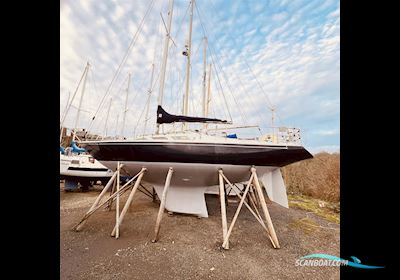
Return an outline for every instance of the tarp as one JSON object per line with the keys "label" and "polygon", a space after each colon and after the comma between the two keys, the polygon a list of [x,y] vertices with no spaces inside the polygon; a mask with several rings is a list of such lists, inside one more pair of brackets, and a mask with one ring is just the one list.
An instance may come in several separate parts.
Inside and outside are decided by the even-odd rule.
{"label": "tarp", "polygon": [[160,124],[166,123],[183,122],[189,122],[210,123],[227,123],[227,121],[225,120],[215,119],[211,118],[193,117],[178,115],[172,115],[168,113],[160,106],[158,106],[157,111],[157,123]]}
{"label": "tarp", "polygon": [[83,153],[87,151],[83,148],[79,148],[74,141],[71,142],[72,152],[75,153]]}
{"label": "tarp", "polygon": [[230,138],[238,139],[236,138],[238,138],[236,134],[229,134],[225,137]]}

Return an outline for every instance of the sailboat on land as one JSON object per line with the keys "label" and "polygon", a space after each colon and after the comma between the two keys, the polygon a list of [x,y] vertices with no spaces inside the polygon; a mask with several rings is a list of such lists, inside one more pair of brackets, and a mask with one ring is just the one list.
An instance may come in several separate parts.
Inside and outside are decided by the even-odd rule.
{"label": "sailboat on land", "polygon": [[[175,115],[167,113],[162,106],[166,67],[168,58],[173,10],[173,0],[170,0],[163,52],[163,59],[161,69],[157,113],[157,128],[154,134],[123,140],[94,140],[80,142],[89,152],[95,158],[107,167],[114,170],[118,162],[124,165],[124,170],[132,174],[138,173],[144,166],[147,170],[143,180],[153,185],[160,198],[168,170],[171,166],[174,171],[165,207],[168,211],[183,213],[195,214],[202,217],[208,216],[204,193],[209,187],[219,184],[218,170],[223,169],[225,175],[234,183],[238,183],[248,180],[250,168],[254,166],[271,200],[288,207],[286,189],[279,168],[286,165],[313,157],[301,144],[300,137],[300,130],[295,128],[275,128],[272,134],[252,139],[243,139],[210,133],[207,128],[207,124],[230,124],[225,120],[210,118],[206,115],[208,98],[203,96],[203,117],[194,117],[188,116],[188,107],[191,47],[191,40],[194,0],[190,4],[191,11],[188,44],[184,55],[187,56],[186,83],[182,115]],[[171,123],[182,123],[182,130],[166,133],[160,132],[160,126]],[[188,129],[188,123],[204,123],[203,129],[195,130]]]}
{"label": "sailboat on land", "polygon": [[77,91],[79,87],[79,83],[74,95],[66,110],[60,126],[60,179],[65,180],[64,189],[65,191],[76,189],[79,183],[83,189],[87,189],[92,185],[98,181],[102,181],[103,186],[113,174],[113,171],[107,168],[98,161],[84,149],[77,146],[75,141],[79,139],[77,135],[81,132],[76,130],[79,122],[79,116],[81,108],[88,73],[90,65],[88,62],[87,64],[80,81],[80,83],[83,79],[83,84],[79,106],[75,123],[75,127],[72,133],[72,140],[70,144],[67,148],[62,147],[61,145],[63,133],[66,128],[63,127],[63,123]]}

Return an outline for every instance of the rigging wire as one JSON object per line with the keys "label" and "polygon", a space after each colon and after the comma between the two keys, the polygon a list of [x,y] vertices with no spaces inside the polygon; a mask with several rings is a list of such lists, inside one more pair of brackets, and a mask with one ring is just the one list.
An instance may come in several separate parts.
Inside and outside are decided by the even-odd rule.
{"label": "rigging wire", "polygon": [[269,104],[267,104],[268,108],[272,111],[274,110],[274,108],[264,89],[254,73],[252,69],[249,65],[245,59],[244,61],[246,65],[249,69],[261,90],[264,94],[266,98],[266,99]]}
{"label": "rigging wire", "polygon": [[[191,81],[190,83],[189,92],[189,96],[193,97],[191,98],[189,98],[189,109],[188,115],[196,116],[198,114],[197,110],[194,109],[196,108],[193,104],[196,97],[194,94],[195,93],[193,87],[193,68],[192,66],[196,56],[201,45],[201,40],[196,50],[193,54],[190,54],[191,58],[191,64],[189,65],[190,69],[190,75],[189,80]],[[192,113],[189,113],[190,112]]]}
{"label": "rigging wire", "polygon": [[220,77],[219,76],[217,67],[216,69],[216,64],[214,58],[214,57],[211,51],[210,52],[210,56],[212,61],[212,65],[215,71],[216,76],[220,87],[227,110],[231,121],[233,121],[233,119],[231,113],[229,109],[229,103],[227,101],[226,96],[223,89]]}
{"label": "rigging wire", "polygon": [[181,88],[183,85],[183,81],[181,77],[181,72],[179,71],[177,71],[178,88],[178,89],[175,94],[175,110],[178,111],[179,109],[179,96],[181,96],[180,93]]}
{"label": "rigging wire", "polygon": [[[272,105],[272,103],[269,98],[260,81],[256,76],[254,72],[248,62],[246,58],[242,56],[240,60],[244,60],[246,67],[250,70],[250,74],[253,76],[256,81],[257,86],[260,88],[264,98],[266,99],[268,109],[275,113],[275,117],[281,122],[282,122],[280,115],[276,112],[276,108]],[[237,42],[232,36],[230,33],[226,32],[226,33],[232,41],[232,42],[236,44]],[[216,10],[215,6],[211,3],[212,6],[214,10],[213,12],[216,14],[215,10]],[[246,90],[245,93],[248,97],[249,95]],[[225,55],[221,55],[224,57],[228,59]],[[261,116],[257,117],[261,120]],[[259,129],[260,133],[262,132]],[[240,79],[240,83],[242,83]],[[252,101],[250,97],[251,103]],[[201,9],[200,6],[199,9]],[[264,116],[266,115],[261,115]]]}
{"label": "rigging wire", "polygon": [[[190,111],[188,113],[189,117],[192,113],[192,116],[196,116],[197,115],[197,111],[195,110],[195,106],[193,105],[194,101],[193,90],[193,83],[190,83],[189,93],[193,97],[189,99],[189,109],[191,106],[191,114],[189,113]],[[190,81],[193,81],[193,76],[192,65],[190,65]],[[188,123],[188,127],[189,129],[189,125]]]}
{"label": "rigging wire", "polygon": [[[61,115],[61,116],[65,116],[64,115],[69,105],[70,97],[70,91],[68,91],[68,98],[66,104],[66,106]],[[60,122],[61,124],[61,120],[60,118]]]}
{"label": "rigging wire", "polygon": [[[247,97],[243,99],[246,100],[250,106],[251,107],[256,108],[256,106],[253,102],[252,98],[251,97],[246,90],[241,78],[240,77],[235,71],[230,72],[233,73],[235,76],[235,80],[236,78],[239,83],[239,84],[242,89],[242,90]],[[257,116],[257,117],[260,124],[264,123],[263,122],[261,117],[258,113]],[[225,55],[220,55],[225,58],[230,59],[225,56]]]}
{"label": "rigging wire", "polygon": [[174,37],[175,39],[178,35],[179,33],[180,35],[180,31],[183,25],[183,21],[184,21],[187,15],[190,5],[191,4],[187,5],[187,7],[184,15],[179,25]]}
{"label": "rigging wire", "polygon": [[[183,90],[184,81],[182,78],[182,71],[186,70],[184,69],[180,71],[179,72],[177,65],[178,64],[174,64],[175,69],[178,74],[178,85],[179,85],[178,89],[175,94],[176,99],[175,97],[176,102],[175,105],[178,112],[179,109],[179,105],[180,101],[178,97],[179,97],[179,93]],[[188,5],[178,27],[177,31],[175,32],[175,36],[173,36],[173,38],[177,38],[182,28],[183,24],[184,21],[187,16],[190,5]],[[169,50],[169,56],[172,56],[177,57],[178,51],[178,46],[174,43]],[[167,73],[172,72],[170,65],[168,66],[167,67]],[[154,87],[160,76],[160,71],[157,76],[156,81],[154,84]],[[152,117],[147,120],[154,118]],[[170,89],[173,90],[173,87]],[[170,95],[172,96],[172,92]],[[174,107],[174,105],[171,106]]]}
{"label": "rigging wire", "polygon": [[141,113],[134,128],[134,137],[136,137],[136,132],[139,125],[141,119],[143,115],[145,110],[146,110],[146,106],[144,106],[142,111],[141,112]]}
{"label": "rigging wire", "polygon": [[86,66],[85,69],[80,79],[73,95],[71,100],[63,117],[62,118],[61,122],[60,123],[60,130],[63,125],[66,117],[70,108],[70,107],[72,104],[77,93],[83,79],[85,75],[86,70]]}
{"label": "rigging wire", "polygon": [[[179,112],[180,106],[181,103],[183,109],[183,100],[184,96],[183,91],[183,87],[185,83],[186,71],[184,63],[181,65],[181,69],[180,72],[177,66],[176,67],[176,68],[178,72],[178,82],[179,86],[178,90],[176,94],[175,102],[176,108],[176,112]],[[176,37],[180,34],[181,28],[182,30],[183,23],[187,17],[190,6],[190,2],[186,8],[184,15],[176,32]],[[181,98],[178,97],[181,96]]]}
{"label": "rigging wire", "polygon": [[[97,86],[95,81],[94,74],[93,65],[90,65],[93,67],[89,68],[88,76],[89,78],[89,82],[92,86],[93,84],[94,96],[98,96],[97,91],[98,93],[97,88]],[[93,114],[93,109],[91,113],[90,111],[90,114]]]}
{"label": "rigging wire", "polygon": [[223,90],[221,82],[217,71],[215,67],[214,62],[212,64],[213,68],[214,66],[215,71],[214,71],[217,78],[218,84],[216,84],[220,86],[218,87],[220,88],[216,87],[218,93],[222,95],[224,100],[225,107],[222,107],[227,110],[226,111],[225,114],[228,113],[229,119],[231,121],[233,121],[233,119],[230,111],[229,108],[224,91]]}
{"label": "rigging wire", "polygon": [[156,71],[157,67],[156,66],[156,62],[158,59],[157,55],[161,56],[161,52],[157,53],[157,46],[161,44],[162,39],[161,32],[161,22],[159,19],[158,23],[158,27],[154,42],[154,49],[153,60],[151,65],[152,69],[152,73],[153,77],[151,79],[153,78],[153,80],[150,81],[150,85],[148,91],[148,97],[146,101],[145,108],[146,106],[146,114],[144,117],[143,131],[143,135],[145,135],[146,134],[147,124],[150,119],[149,115],[148,117],[152,97],[154,96],[153,91],[154,88],[157,83],[161,70],[157,73],[155,81],[154,81],[154,75]]}
{"label": "rigging wire", "polygon": [[245,124],[248,122],[246,120],[247,118],[245,114],[243,112],[240,105],[238,103],[234,94],[233,93],[232,87],[226,74],[219,63],[219,61],[217,60],[218,63],[216,65],[214,58],[213,53],[216,55],[214,51],[213,52],[210,44],[210,52],[212,60],[213,61],[215,70],[217,71],[216,67],[218,67],[222,73],[229,90],[228,92],[230,93],[238,109],[242,119],[244,125]]}
{"label": "rigging wire", "polygon": [[94,92],[95,92],[95,96],[97,96],[97,87],[94,76],[93,65],[91,69],[89,69],[90,73],[91,74],[89,78],[90,80],[93,84]]}
{"label": "rigging wire", "polygon": [[[171,64],[171,63],[167,65],[166,73],[167,79],[167,84],[169,91],[165,91],[167,92],[166,101],[169,102],[165,105],[168,106],[169,106],[172,101],[172,99],[174,84],[173,82],[174,68],[176,68],[176,64]],[[169,51],[171,52],[171,56],[176,56],[177,48],[174,44],[170,49]]]}
{"label": "rigging wire", "polygon": [[[195,92],[193,88],[193,66],[192,68],[193,63],[190,64],[190,81],[192,81],[190,84],[190,96],[192,96],[192,97],[189,101],[193,117],[194,116],[199,116],[202,114],[199,114],[198,110],[195,110],[196,108],[199,109],[202,107],[198,107],[194,106],[195,99],[197,99],[197,96],[193,95],[195,94]],[[198,53],[199,55],[199,50],[203,43],[202,39],[201,41],[199,41],[197,48],[193,54],[193,56],[191,53],[191,61],[193,62],[196,60]]]}
{"label": "rigging wire", "polygon": [[[148,92],[148,94],[145,106],[143,108],[135,126],[134,129],[133,134],[135,138],[136,136],[136,132],[138,129],[141,120],[145,110],[146,110],[148,105],[150,107],[151,98],[152,96],[151,92],[152,93],[158,80],[159,79],[161,70],[160,70],[157,75],[155,81],[151,81],[153,82],[149,87],[150,91],[146,91]],[[154,51],[153,60],[151,64],[150,65],[150,71],[153,71],[152,68],[154,64],[154,69],[156,69],[155,66],[157,52],[155,51],[157,50],[156,46],[158,45],[159,41],[157,38],[161,38],[161,36],[157,36],[162,32],[160,31],[161,27],[161,23],[159,20],[158,31],[154,44]],[[145,123],[146,121],[146,117],[144,117]],[[147,121],[148,121],[152,118],[148,118]],[[146,134],[144,130],[143,135]],[[144,123],[143,126],[144,128]]]}
{"label": "rigging wire", "polygon": [[[179,33],[180,34],[181,34],[180,31],[182,29],[183,23],[187,15],[190,5],[188,5],[186,9],[185,13],[181,20],[177,30],[175,33],[175,37],[174,35],[173,38],[177,38]],[[172,48],[169,48],[168,55],[172,57],[172,56],[176,58],[177,56],[178,45],[174,44],[170,47]],[[172,72],[170,64],[168,64],[166,69],[167,75],[171,76],[170,75],[169,73]],[[179,71],[176,64],[174,64],[175,69],[178,71]],[[179,93],[180,89],[179,89],[176,94],[177,96]],[[179,104],[178,104],[177,108],[179,109]],[[177,100],[179,102],[178,98],[174,99]],[[158,75],[157,79],[157,81],[159,77]],[[183,87],[183,82],[182,85]]]}
{"label": "rigging wire", "polygon": [[[268,104],[267,106],[268,106],[271,111],[274,110],[276,111],[266,92],[257,78],[249,64],[244,56],[242,56],[243,60],[248,68],[255,79],[257,84],[260,88]],[[231,40],[232,40],[234,44],[237,44],[237,42],[228,31],[226,33]],[[214,5],[212,0],[210,0],[211,5],[215,14],[216,9]]]}
{"label": "rigging wire", "polygon": [[[81,108],[80,111],[83,112],[90,114],[94,113],[92,112],[94,111],[85,110]],[[71,108],[75,108],[73,109],[79,110],[79,108],[72,104],[71,103]]]}
{"label": "rigging wire", "polygon": [[[211,56],[211,57],[217,74],[217,72],[216,66],[218,66],[223,74],[225,81],[228,87],[229,91],[232,96],[235,103],[238,109],[242,119],[243,123],[246,124],[246,116],[241,109],[233,93],[232,87],[231,86],[229,82],[229,80],[226,76],[225,72],[223,70],[221,65],[215,63],[214,56],[213,58],[213,53],[214,53],[216,57],[216,53],[213,49],[212,46],[213,45],[209,43],[209,48]],[[199,9],[197,5],[195,5],[203,31],[205,37],[207,33],[208,34],[204,25],[203,22]]]}
{"label": "rigging wire", "polygon": [[93,117],[89,126],[88,131],[90,130],[93,124],[93,122],[96,116],[103,104],[106,97],[109,93],[114,82],[116,78],[119,74],[125,64],[128,57],[132,49],[136,42],[143,27],[144,23],[145,20],[152,9],[155,0],[151,0],[151,1],[146,12],[139,25],[137,30],[130,43],[128,48],[113,77],[100,103],[98,108],[97,108],[96,112]]}
{"label": "rigging wire", "polygon": [[[211,102],[210,101],[209,106],[212,105],[214,106],[211,106],[214,115],[213,116],[214,118],[218,118],[216,113],[215,110],[220,112],[223,112],[224,116],[224,117],[227,121],[229,118],[229,111],[227,111],[226,106],[223,105],[226,103],[222,102],[221,106],[219,106],[220,104],[216,102]],[[212,81],[211,88],[215,88],[220,97],[221,96],[224,95],[221,93],[222,89],[220,89],[221,85],[217,83],[218,81],[218,79],[212,79]],[[220,87],[217,86],[219,85]],[[215,109],[214,108],[215,106]]]}
{"label": "rigging wire", "polygon": [[[123,87],[127,81],[127,80],[129,76],[128,74],[127,74],[124,79],[119,86],[118,90],[115,94],[117,97],[121,92]],[[101,122],[97,122],[96,124],[96,128],[95,126],[92,131],[101,131],[101,130],[100,126]],[[114,107],[113,105],[113,110],[114,110],[118,107],[117,104]],[[103,114],[101,117],[101,120],[105,119],[104,118]]]}
{"label": "rigging wire", "polygon": [[[229,109],[228,103],[226,99],[225,93],[224,93],[220,79],[218,73],[217,69],[215,67],[215,63],[212,55],[211,52],[210,52],[213,63],[212,63],[215,69],[215,71],[219,86],[220,86],[221,92],[222,93],[225,104],[229,117],[230,121],[234,120],[233,119],[231,113]],[[199,16],[200,23],[202,27],[203,31],[203,35],[206,36],[207,33],[204,26],[200,16],[199,11],[197,5],[195,5],[197,11]],[[210,43],[208,46],[209,47]]]}

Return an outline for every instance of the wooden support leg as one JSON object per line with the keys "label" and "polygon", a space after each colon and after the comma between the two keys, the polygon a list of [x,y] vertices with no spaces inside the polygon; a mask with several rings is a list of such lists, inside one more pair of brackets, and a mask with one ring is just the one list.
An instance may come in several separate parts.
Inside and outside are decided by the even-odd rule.
{"label": "wooden support leg", "polygon": [[231,233],[234,225],[242,207],[248,192],[250,187],[250,185],[254,177],[254,175],[252,174],[248,183],[246,187],[243,195],[232,221],[227,234],[224,240],[222,247],[224,248],[226,247]]}
{"label": "wooden support leg", "polygon": [[[105,194],[110,187],[113,182],[114,182],[116,177],[116,173],[114,173],[112,177],[111,177],[109,181],[103,189],[99,196],[98,196],[93,204],[86,214],[90,212],[97,206],[101,199]],[[79,231],[83,227],[86,222],[86,220],[83,221],[83,222],[78,225],[78,226],[74,228],[75,231]]]}
{"label": "wooden support leg", "polygon": [[154,186],[152,188],[152,197],[154,203],[156,200],[156,194]]}
{"label": "wooden support leg", "polygon": [[171,179],[173,173],[173,169],[174,168],[170,167],[167,175],[165,184],[160,204],[159,210],[155,227],[155,232],[154,237],[152,241],[153,243],[157,241],[159,233],[160,225],[165,207],[167,193],[169,188]]}
{"label": "wooden support leg", "polygon": [[255,206],[258,207],[257,200],[255,194],[255,190],[253,186],[251,186],[250,189],[250,197],[254,203]]}
{"label": "wooden support leg", "polygon": [[260,199],[258,195],[258,192],[256,191],[256,187],[254,186],[253,185],[254,195],[256,199],[256,204],[259,209],[261,204],[261,203]]}
{"label": "wooden support leg", "polygon": [[226,192],[227,188],[224,182],[225,197],[224,200],[225,198],[225,202],[226,206],[229,206],[229,202],[228,199],[230,191],[228,193]]}
{"label": "wooden support leg", "polygon": [[[113,185],[113,186],[110,193],[110,197],[115,193],[116,187],[116,180],[114,180]],[[105,208],[109,210],[107,211],[111,211],[112,207],[113,200],[110,200],[108,203],[107,207]],[[116,175],[117,173],[118,172],[113,173]]]}
{"label": "wooden support leg", "polygon": [[[146,168],[142,168],[141,172],[134,185],[134,186],[131,191],[128,198],[120,215],[119,219],[119,223],[118,228],[121,224],[127,211],[130,206],[133,199],[134,195],[140,184],[141,180],[144,175],[144,173],[146,170]],[[111,234],[113,237],[116,235],[117,225],[116,225],[113,230]]]}
{"label": "wooden support leg", "polygon": [[255,191],[253,186],[249,187],[251,188],[251,191],[253,191],[253,196],[250,196],[250,203],[251,205],[254,209],[260,219],[262,220],[260,213],[259,214],[257,203],[255,197],[254,191]]}
{"label": "wooden support leg", "polygon": [[117,165],[117,178],[116,189],[117,193],[116,200],[116,226],[115,238],[118,239],[119,237],[119,218],[120,214],[119,209],[120,203],[119,205],[120,200],[120,196],[119,192],[120,188],[120,163],[118,160]]}
{"label": "wooden support leg", "polygon": [[[227,219],[226,214],[225,195],[225,188],[223,179],[222,174],[223,172],[220,168],[219,173],[219,192],[220,200],[221,214],[222,224],[223,236],[223,240],[225,240],[227,233]],[[229,249],[229,240],[228,240],[225,247],[222,248],[226,249]]]}
{"label": "wooden support leg", "polygon": [[85,222],[93,213],[105,205],[105,204],[109,203],[110,200],[112,200],[118,195],[127,190],[129,186],[142,172],[140,172],[137,174],[121,187],[121,189],[113,194],[106,200],[92,209],[93,210],[88,211],[75,228],[76,228],[81,224]]}
{"label": "wooden support leg", "polygon": [[[275,247],[274,243],[264,222],[261,217],[260,213],[259,213],[257,208],[254,203],[254,202],[250,195],[250,201],[256,212],[257,213],[254,212],[250,206],[245,201],[244,203],[245,205],[252,214],[265,230],[271,242],[274,246]],[[239,198],[240,199],[242,199],[242,197],[240,193],[241,191],[237,186],[232,184],[225,176],[223,173],[222,176],[224,179],[231,187]],[[252,188],[252,185],[249,187]]]}
{"label": "wooden support leg", "polygon": [[279,242],[276,235],[269,213],[263,193],[259,183],[257,174],[256,173],[256,169],[252,166],[251,171],[254,183],[255,186],[259,197],[262,209],[263,210],[267,225],[270,234],[273,241],[273,244],[277,247],[275,248],[280,248]]}

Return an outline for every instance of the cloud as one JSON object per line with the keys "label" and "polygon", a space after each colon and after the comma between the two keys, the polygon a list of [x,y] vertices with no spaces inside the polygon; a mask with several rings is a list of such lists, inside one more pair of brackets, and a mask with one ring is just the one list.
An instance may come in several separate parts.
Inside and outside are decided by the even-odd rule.
{"label": "cloud", "polygon": [[316,134],[324,136],[330,136],[339,134],[339,130],[337,129],[326,129],[322,130],[316,131]]}
{"label": "cloud", "polygon": [[285,20],[289,16],[287,12],[283,11],[284,12],[277,13],[272,16],[272,20],[275,21],[279,21],[277,22]]}
{"label": "cloud", "polygon": [[[203,25],[207,32],[209,43],[207,60],[216,64],[212,70],[212,101],[210,111],[213,116],[230,119],[229,112],[236,124],[258,124],[263,127],[271,123],[270,101],[277,109],[275,123],[301,126],[305,132],[308,147],[339,146],[339,133],[327,133],[339,130],[340,16],[339,1],[249,1],[205,0],[197,2],[200,17],[195,11],[194,20],[190,113],[196,115],[201,114],[203,60],[201,39],[203,35]],[[71,1],[61,1],[60,18],[60,111],[64,110],[69,91],[73,94],[87,61],[91,61],[92,69],[84,99],[84,109],[92,113],[82,113],[80,127],[87,127],[103,96],[133,36],[136,32],[150,1],[117,0],[113,1]],[[143,130],[144,108],[150,81],[151,64],[153,60],[155,41],[157,46],[156,51],[154,86],[150,112],[152,119],[147,126],[154,130],[154,116],[157,100],[161,55],[165,28],[160,22],[160,11],[166,21],[167,1],[157,1],[132,51],[95,121],[93,129],[100,134],[103,130],[109,101],[113,97],[113,104],[108,122],[114,126],[117,122],[121,123],[125,101],[126,77],[128,72],[132,72],[131,89],[129,93],[126,134],[132,136],[138,122],[137,130]],[[187,33],[188,16],[186,12],[188,3],[176,0],[172,32],[174,41],[171,45],[165,85],[164,107],[172,113],[180,113],[184,89],[186,57],[182,56]],[[66,125],[72,127],[77,109],[72,109]],[[77,108],[79,101],[79,90],[73,105]]]}

